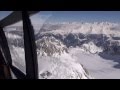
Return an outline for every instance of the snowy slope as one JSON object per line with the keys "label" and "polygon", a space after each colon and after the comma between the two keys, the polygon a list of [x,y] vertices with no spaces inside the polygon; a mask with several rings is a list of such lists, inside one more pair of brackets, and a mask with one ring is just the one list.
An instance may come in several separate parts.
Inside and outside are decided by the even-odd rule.
{"label": "snowy slope", "polygon": [[85,71],[82,66],[78,63],[72,58],[71,57],[69,54],[64,54],[60,56],[58,57],[60,58],[56,57],[57,58],[53,57],[48,57],[42,56],[38,56],[39,60],[38,59],[39,65],[39,72],[40,70],[39,75],[42,80],[43,79],[47,78],[48,79],[92,79],[92,77],[87,73]]}
{"label": "snowy slope", "polygon": [[[120,55],[105,55],[109,57],[109,59],[105,59],[96,54],[89,54],[80,50],[79,48],[71,48],[70,51],[69,51],[72,57],[72,58],[76,59],[79,63],[83,64],[84,67],[89,71],[90,75],[92,75],[94,78],[99,79],[120,79],[120,68],[116,68],[114,67],[119,65],[119,61],[118,63],[120,56]],[[112,59],[112,58],[116,59],[115,61],[113,60]]]}
{"label": "snowy slope", "polygon": [[103,51],[102,48],[96,46],[93,42],[88,42],[90,43],[86,43],[82,45],[80,49],[85,52],[92,54],[96,54]]}
{"label": "snowy slope", "polygon": [[[39,71],[39,78],[42,79],[91,79],[94,78],[90,75],[89,74],[89,73],[84,70],[80,63],[77,63],[75,59],[72,58],[69,54],[65,53],[62,54],[56,57],[46,56],[44,56],[38,55],[38,59]],[[23,48],[15,47],[14,46],[10,48],[12,56],[13,61],[13,65],[17,67],[19,69],[24,73],[25,73],[25,65],[24,52]]]}

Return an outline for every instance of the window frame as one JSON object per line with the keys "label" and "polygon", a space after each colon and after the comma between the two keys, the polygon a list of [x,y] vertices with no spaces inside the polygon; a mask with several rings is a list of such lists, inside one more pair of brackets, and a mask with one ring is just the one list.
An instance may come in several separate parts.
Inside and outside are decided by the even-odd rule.
{"label": "window frame", "polygon": [[[2,47],[3,53],[5,57],[7,62],[6,63],[10,68],[17,78],[20,79],[26,78],[27,79],[37,79],[39,78],[38,75],[39,77],[38,72],[38,66],[37,57],[36,46],[35,41],[34,32],[30,19],[30,15],[37,13],[39,11],[30,11],[32,12],[24,11],[14,11],[14,12],[2,20],[0,22],[0,28],[1,26],[0,31],[2,36],[1,39],[2,44],[3,42]],[[3,30],[3,28],[11,24],[13,24],[19,21],[22,20],[23,22],[23,27],[24,39],[24,43],[25,57],[26,71],[26,75],[18,69],[12,65],[12,60],[10,52],[7,41],[5,34]],[[13,17],[15,17],[17,18],[12,21],[10,20],[14,18]],[[8,56],[9,58],[9,59],[7,58]]]}

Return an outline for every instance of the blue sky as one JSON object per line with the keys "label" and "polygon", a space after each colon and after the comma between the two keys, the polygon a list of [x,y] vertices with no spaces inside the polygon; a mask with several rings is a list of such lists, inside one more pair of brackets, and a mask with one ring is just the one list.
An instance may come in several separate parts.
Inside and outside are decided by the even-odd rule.
{"label": "blue sky", "polygon": [[52,15],[51,20],[66,21],[76,21],[91,22],[99,22],[103,21],[107,22],[105,21],[116,22],[120,22],[120,11],[56,11],[58,12],[53,12]]}
{"label": "blue sky", "polygon": [[8,15],[13,11],[0,11],[0,20],[4,18],[4,17]]}
{"label": "blue sky", "polygon": [[[76,21],[91,22],[100,22],[104,21],[107,22],[105,21],[112,22],[119,22],[120,24],[120,11],[43,11],[39,12],[37,15],[33,15],[35,16],[31,19],[34,20],[34,18],[37,22],[37,19],[39,23],[40,20],[38,20],[45,17],[38,18],[40,17],[38,16],[50,16],[48,19],[48,21],[60,21],[58,22],[67,21]],[[12,12],[8,11],[0,11],[0,19],[1,19],[10,13]]]}

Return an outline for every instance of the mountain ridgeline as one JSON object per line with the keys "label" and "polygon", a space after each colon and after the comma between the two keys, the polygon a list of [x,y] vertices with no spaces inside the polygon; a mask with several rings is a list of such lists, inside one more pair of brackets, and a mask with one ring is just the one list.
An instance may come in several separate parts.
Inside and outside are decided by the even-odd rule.
{"label": "mountain ridgeline", "polygon": [[[72,47],[74,48],[77,47],[84,48],[85,50],[83,51],[86,51],[86,49],[92,54],[91,49],[95,49],[94,47],[92,48],[90,47],[93,46],[94,46],[101,49],[100,52],[119,54],[120,54],[120,37],[110,33],[108,32],[113,32],[118,34],[119,30],[118,26],[115,25],[110,23],[104,23],[100,24],[96,23],[94,24],[86,24],[81,25],[77,24],[54,24],[56,25],[45,24],[39,31],[35,36],[36,40],[36,45],[39,52],[40,50],[39,54],[44,55],[48,55],[50,56],[56,53],[60,54],[59,55],[63,52],[64,52],[68,53],[68,49]],[[6,31],[7,36],[10,42],[9,43],[15,46],[23,47],[24,46],[23,39],[23,34],[21,28],[18,27],[16,28],[20,30],[11,30],[8,32]],[[15,38],[11,37],[9,37],[10,35],[13,36],[17,35],[16,36]],[[95,53],[99,53],[99,49],[98,51],[95,51]],[[73,31],[77,29],[79,31]],[[84,28],[85,29],[86,27],[86,32],[85,32]],[[65,31],[62,33],[60,32]],[[87,48],[86,46],[87,44]]]}

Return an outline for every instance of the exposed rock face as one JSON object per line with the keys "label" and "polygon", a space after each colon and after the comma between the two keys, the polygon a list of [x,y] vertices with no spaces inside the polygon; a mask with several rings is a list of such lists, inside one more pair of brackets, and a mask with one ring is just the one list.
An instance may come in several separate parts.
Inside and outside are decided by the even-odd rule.
{"label": "exposed rock face", "polygon": [[67,53],[68,51],[66,46],[65,45],[64,46],[62,42],[58,40],[51,36],[52,37],[44,37],[40,39],[37,41],[36,41],[38,52],[40,55],[44,55],[51,56],[56,54],[61,55],[61,53]]}

